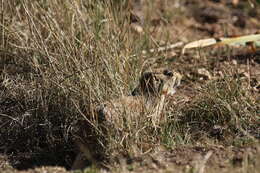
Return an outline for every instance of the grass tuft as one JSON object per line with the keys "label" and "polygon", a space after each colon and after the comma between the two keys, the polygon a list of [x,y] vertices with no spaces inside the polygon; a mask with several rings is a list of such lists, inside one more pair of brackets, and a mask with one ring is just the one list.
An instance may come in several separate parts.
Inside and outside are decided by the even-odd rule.
{"label": "grass tuft", "polygon": [[[168,134],[166,140],[166,144],[172,141],[179,141],[175,139],[179,139],[181,144],[186,143],[200,141],[203,143],[203,138],[217,139],[224,144],[229,145],[236,141],[247,139],[250,141],[255,141],[259,136],[259,129],[257,123],[259,121],[258,114],[259,107],[258,107],[254,98],[247,88],[243,87],[241,80],[236,79],[229,77],[224,77],[226,78],[216,80],[210,82],[201,89],[200,92],[193,101],[175,110],[173,117],[166,125],[164,133]],[[174,140],[168,139],[174,136]]]}

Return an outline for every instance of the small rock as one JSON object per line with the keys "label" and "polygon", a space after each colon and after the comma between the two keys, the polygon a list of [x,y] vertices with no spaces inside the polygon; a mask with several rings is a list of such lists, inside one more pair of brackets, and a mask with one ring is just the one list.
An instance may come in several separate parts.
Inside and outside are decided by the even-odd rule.
{"label": "small rock", "polygon": [[198,74],[200,75],[204,78],[208,79],[212,79],[212,77],[209,71],[204,68],[200,68],[199,70],[198,68]]}

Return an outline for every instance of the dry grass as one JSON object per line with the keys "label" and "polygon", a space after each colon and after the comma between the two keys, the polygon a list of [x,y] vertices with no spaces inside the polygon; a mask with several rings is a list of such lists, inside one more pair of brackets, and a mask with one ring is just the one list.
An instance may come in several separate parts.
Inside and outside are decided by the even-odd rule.
{"label": "dry grass", "polygon": [[63,148],[68,144],[65,150],[71,150],[71,138],[74,127],[78,119],[88,118],[94,105],[98,104],[103,101],[129,93],[135,86],[143,64],[143,59],[136,57],[130,59],[130,55],[135,54],[149,44],[149,40],[129,33],[129,21],[124,19],[128,16],[127,2],[122,3],[102,1],[98,2],[90,1],[28,1],[2,1],[2,8],[3,12],[1,30],[1,91],[1,122],[2,126],[1,131],[1,143],[7,153],[27,151],[39,152],[44,148],[53,151],[60,147]]}
{"label": "dry grass", "polygon": [[[0,152],[19,157],[19,153],[25,153],[30,155],[32,165],[64,165],[69,168],[74,158],[75,147],[72,140],[77,130],[77,121],[89,119],[94,107],[106,100],[130,94],[136,85],[141,72],[147,65],[146,58],[141,56],[141,51],[158,45],[147,31],[143,35],[132,32],[129,23],[131,10],[128,1],[101,1],[87,0],[83,1],[41,0],[2,1],[1,6],[2,12],[0,30],[0,72]],[[255,100],[250,90],[242,85],[240,80],[230,77],[226,77],[210,82],[201,89],[193,101],[178,105],[169,106],[165,112],[168,117],[167,122],[155,128],[146,116],[140,116],[139,120],[122,124],[121,129],[109,129],[101,146],[106,144],[106,155],[113,161],[123,156],[130,158],[141,156],[153,152],[155,148],[161,145],[171,148],[181,145],[199,143],[203,144],[244,145],[257,142],[259,138],[259,128],[257,124],[259,120],[259,104]],[[93,122],[94,134],[99,132],[97,125]],[[13,164],[16,168],[26,168],[27,164],[22,166]],[[144,29],[149,28],[151,24],[147,22]],[[151,11],[156,7],[149,6]],[[172,14],[166,13],[170,19]],[[148,55],[155,56],[156,52]]]}
{"label": "dry grass", "polygon": [[[199,95],[194,98],[191,103],[185,104],[174,109],[174,112],[170,113],[170,115],[175,115],[168,123],[166,127],[166,134],[175,134],[174,136],[182,139],[183,142],[197,143],[199,140],[202,143],[207,143],[209,139],[218,140],[214,142],[224,145],[230,145],[234,144],[233,142],[247,139],[248,142],[254,142],[259,136],[259,128],[257,124],[258,120],[259,106],[256,101],[243,85],[241,79],[236,79],[227,76],[221,79],[211,81],[199,90]],[[167,136],[166,140],[166,144],[170,142],[171,145],[176,139],[172,141],[172,136]]]}

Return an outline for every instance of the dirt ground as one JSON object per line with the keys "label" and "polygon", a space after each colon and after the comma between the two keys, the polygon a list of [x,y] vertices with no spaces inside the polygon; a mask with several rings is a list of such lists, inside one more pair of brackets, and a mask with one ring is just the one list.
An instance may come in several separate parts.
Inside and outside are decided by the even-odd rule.
{"label": "dirt ground", "polygon": [[[189,42],[200,39],[207,38],[229,36],[237,36],[260,33],[260,3],[255,8],[251,8],[249,2],[245,0],[241,0],[237,6],[233,5],[231,0],[198,0],[176,1],[172,3],[169,1],[160,0],[162,1],[155,1],[154,5],[159,6],[149,21],[153,24],[153,30],[152,35],[155,39],[159,39],[164,30],[168,30],[169,42],[176,42],[178,41]],[[158,147],[159,150],[150,155],[144,155],[130,160],[120,159],[119,164],[112,168],[116,172],[193,172],[204,173],[200,170],[202,164],[206,162],[205,172],[254,172],[256,173],[260,171],[260,145],[254,143],[243,147],[235,146],[225,146],[221,144],[208,144],[207,147],[203,146],[182,146],[169,150]],[[230,56],[219,54],[224,48],[217,48],[207,48],[200,51],[188,51],[186,55],[181,58],[175,59],[179,55],[181,50],[174,50],[166,52],[157,57],[163,56],[171,66],[182,73],[184,77],[182,85],[177,92],[176,97],[172,99],[172,104],[176,105],[189,103],[195,97],[199,88],[210,80],[217,76],[236,71],[247,79],[250,75],[250,82],[251,90],[259,104],[260,96],[260,50],[253,52],[246,47],[238,48],[233,48],[230,51]],[[68,166],[55,166],[55,163],[49,164],[38,165],[34,168],[27,159],[31,155],[24,153],[20,156],[1,154],[0,156],[0,172],[3,173],[62,173],[71,172]],[[138,15],[144,15],[145,7],[137,10]],[[166,11],[171,11],[168,18],[162,14]],[[256,140],[260,139],[259,132],[255,132]],[[88,169],[84,171],[96,172],[95,169]],[[74,156],[68,156],[69,164]],[[203,62],[206,56],[212,59]],[[109,170],[103,170],[100,172],[106,172]]]}
{"label": "dirt ground", "polygon": [[[115,172],[183,172],[196,172],[200,170],[201,166],[204,162],[206,155],[210,153],[210,156],[208,160],[205,168],[205,172],[216,172],[216,173],[220,171],[224,173],[233,172],[244,172],[257,173],[260,168],[260,159],[259,161],[260,150],[259,145],[255,145],[246,147],[235,147],[231,146],[226,148],[226,147],[219,145],[215,146],[210,146],[206,147],[202,146],[192,146],[178,147],[169,151],[161,148],[151,155],[146,155],[139,157],[133,158],[130,160],[123,160],[119,161],[120,164],[112,168]],[[51,173],[61,173],[72,172],[63,167],[57,166],[45,166],[37,167],[33,169],[21,170],[14,169],[8,160],[8,156],[1,156],[0,159],[1,172],[8,173],[13,173],[17,172],[22,173],[40,173],[44,172]],[[100,172],[106,172],[109,171],[105,169]],[[85,170],[91,172],[91,169],[87,169]]]}

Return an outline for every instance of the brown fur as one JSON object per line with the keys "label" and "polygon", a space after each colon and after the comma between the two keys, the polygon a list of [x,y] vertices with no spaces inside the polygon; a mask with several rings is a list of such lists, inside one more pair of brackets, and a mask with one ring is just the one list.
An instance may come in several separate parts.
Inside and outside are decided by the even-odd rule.
{"label": "brown fur", "polygon": [[[160,121],[160,117],[164,104],[165,100],[165,96],[174,94],[176,87],[180,84],[181,76],[180,74],[170,70],[164,68],[160,68],[152,71],[147,71],[143,73],[140,79],[139,86],[135,90],[134,96],[124,96],[120,98],[111,100],[106,102],[95,109],[95,113],[98,117],[99,123],[108,128],[115,128],[120,129],[120,125],[122,125],[124,121],[132,121],[138,119],[140,115],[144,115],[150,116],[152,120],[154,125],[157,125],[158,121]],[[76,143],[83,154],[84,154],[85,158],[95,164],[96,160],[91,151],[95,150],[90,143],[97,142],[97,140],[95,139],[91,141],[83,142],[84,139],[80,138],[77,138]],[[72,169],[79,169],[84,167],[83,155],[79,154],[73,164]],[[91,130],[86,128],[86,126],[80,130],[87,132]]]}

